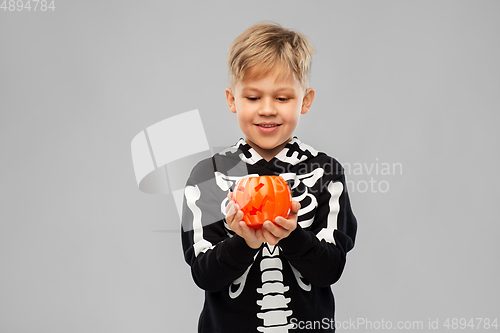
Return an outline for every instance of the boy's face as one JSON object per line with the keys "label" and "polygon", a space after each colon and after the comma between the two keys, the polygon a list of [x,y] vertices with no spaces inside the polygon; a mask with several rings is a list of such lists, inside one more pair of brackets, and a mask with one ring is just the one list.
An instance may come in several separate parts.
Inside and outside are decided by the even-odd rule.
{"label": "boy's face", "polygon": [[[246,142],[268,161],[283,149],[286,144],[291,141],[293,133],[299,122],[300,114],[305,114],[309,109],[314,98],[314,90],[309,87],[305,93],[299,81],[291,75],[284,79],[278,79],[280,72],[275,70],[263,78],[240,80],[235,83],[234,90],[226,88],[226,96],[231,112],[236,113],[240,127],[246,138]],[[267,124],[273,127],[263,127]]]}

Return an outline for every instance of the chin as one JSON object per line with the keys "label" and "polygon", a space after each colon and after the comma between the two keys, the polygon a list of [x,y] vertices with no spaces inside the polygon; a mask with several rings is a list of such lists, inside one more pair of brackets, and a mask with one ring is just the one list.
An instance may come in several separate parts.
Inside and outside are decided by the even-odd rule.
{"label": "chin", "polygon": [[260,146],[262,149],[271,150],[275,149],[281,145],[282,145],[282,143],[278,143],[276,144],[266,145]]}

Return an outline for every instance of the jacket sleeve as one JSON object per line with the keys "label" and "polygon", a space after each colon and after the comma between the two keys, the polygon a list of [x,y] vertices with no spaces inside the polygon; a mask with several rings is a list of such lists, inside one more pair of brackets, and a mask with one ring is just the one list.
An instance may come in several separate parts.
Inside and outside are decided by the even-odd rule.
{"label": "jacket sleeve", "polygon": [[191,266],[191,273],[196,284],[201,288],[208,291],[220,291],[229,286],[232,282],[242,275],[253,262],[255,254],[259,251],[248,247],[244,239],[230,231],[225,225],[223,209],[226,196],[228,192],[221,189],[217,184],[211,158],[199,163],[193,170],[187,182],[184,193],[181,233],[182,244],[186,262]]}
{"label": "jacket sleeve", "polygon": [[303,229],[300,225],[286,238],[281,240],[279,244],[285,256],[292,266],[298,270],[310,283],[319,287],[325,287],[337,282],[343,271],[346,261],[346,254],[353,248],[357,229],[357,221],[352,211],[346,187],[345,178],[343,174],[329,181],[326,186],[319,192],[317,209],[312,226]]}

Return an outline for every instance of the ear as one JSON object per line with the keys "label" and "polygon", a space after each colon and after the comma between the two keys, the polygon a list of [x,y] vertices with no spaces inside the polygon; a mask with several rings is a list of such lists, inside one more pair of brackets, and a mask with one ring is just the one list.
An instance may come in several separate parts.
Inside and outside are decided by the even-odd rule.
{"label": "ear", "polygon": [[226,94],[226,99],[229,107],[232,113],[236,113],[235,98],[231,88],[227,88],[225,92]]}
{"label": "ear", "polygon": [[301,114],[303,114],[307,113],[311,106],[315,96],[315,92],[314,89],[310,88],[308,88],[305,95],[303,99],[302,105]]}

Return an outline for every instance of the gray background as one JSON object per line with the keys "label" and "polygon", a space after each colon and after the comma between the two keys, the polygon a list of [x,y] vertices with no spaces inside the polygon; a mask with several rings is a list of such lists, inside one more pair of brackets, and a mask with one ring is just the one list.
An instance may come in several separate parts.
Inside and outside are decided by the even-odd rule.
{"label": "gray background", "polygon": [[391,185],[387,192],[351,190],[352,205],[359,222],[359,233],[342,279],[332,287],[336,296],[337,320],[424,321],[439,319],[440,326],[447,318],[500,318],[498,218],[500,71],[500,1],[203,1],[58,1],[54,12],[0,12],[0,185],[0,332],[195,332],[204,294],[195,286],[184,261],[178,232],[179,221],[171,195],[147,195],[137,189],[129,147],[133,137],[148,126],[185,111],[199,109],[211,147],[232,146],[242,134],[223,96],[227,85],[226,52],[232,40],[250,26],[263,20],[273,20],[306,34],[316,49],[310,83],[317,95],[310,113],[303,115],[296,134],[304,142],[337,158],[341,163],[371,166],[400,163],[403,171],[387,175],[366,171],[346,176],[357,186],[373,182]]}

